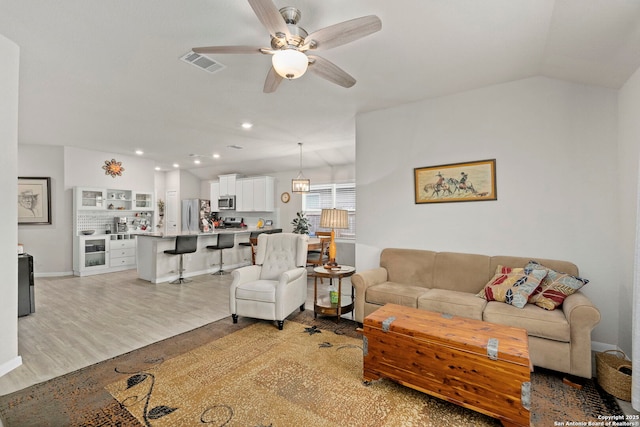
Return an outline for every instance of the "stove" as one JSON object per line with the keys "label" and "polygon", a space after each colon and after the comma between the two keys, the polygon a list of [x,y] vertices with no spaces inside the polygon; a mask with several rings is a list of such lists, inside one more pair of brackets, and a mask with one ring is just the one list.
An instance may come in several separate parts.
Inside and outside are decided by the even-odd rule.
{"label": "stove", "polygon": [[223,219],[222,226],[218,228],[241,228],[243,223],[243,218],[241,217],[226,217]]}

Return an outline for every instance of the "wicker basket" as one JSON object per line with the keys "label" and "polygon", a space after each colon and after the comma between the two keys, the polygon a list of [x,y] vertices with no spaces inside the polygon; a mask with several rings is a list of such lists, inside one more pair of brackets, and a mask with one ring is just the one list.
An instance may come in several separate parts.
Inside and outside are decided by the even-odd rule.
{"label": "wicker basket", "polygon": [[622,400],[631,401],[631,375],[621,371],[621,368],[625,367],[632,369],[631,361],[626,359],[626,354],[619,350],[609,350],[595,354],[597,380],[604,390],[610,394]]}

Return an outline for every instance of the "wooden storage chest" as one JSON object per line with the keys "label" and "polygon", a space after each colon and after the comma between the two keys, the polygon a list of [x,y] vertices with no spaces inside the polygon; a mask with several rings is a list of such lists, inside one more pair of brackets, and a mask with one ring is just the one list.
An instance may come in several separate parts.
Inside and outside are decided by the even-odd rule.
{"label": "wooden storage chest", "polygon": [[363,379],[366,383],[384,377],[409,387],[498,419],[506,426],[530,426],[530,365],[527,334],[525,330],[481,321],[405,307],[393,304],[388,304],[364,318],[364,360]]}

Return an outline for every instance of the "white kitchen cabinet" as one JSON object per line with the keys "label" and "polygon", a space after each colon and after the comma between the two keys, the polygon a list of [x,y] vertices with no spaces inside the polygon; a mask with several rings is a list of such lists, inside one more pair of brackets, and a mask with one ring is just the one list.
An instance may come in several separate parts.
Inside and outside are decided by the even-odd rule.
{"label": "white kitchen cabinet", "polygon": [[236,188],[237,174],[231,174],[227,175],[219,175],[219,188],[221,196],[232,195],[236,195]]}
{"label": "white kitchen cabinet", "polygon": [[138,211],[147,211],[154,210],[154,196],[152,192],[142,192],[134,191],[131,198],[132,200],[132,209]]}
{"label": "white kitchen cabinet", "polygon": [[274,195],[275,191],[274,178],[267,176],[262,176],[253,178],[253,210],[261,212],[271,212],[275,210]]}
{"label": "white kitchen cabinet", "polygon": [[75,195],[75,201],[76,209],[81,210],[103,210],[106,208],[105,201],[107,198],[107,190],[98,188],[76,188]]}
{"label": "white kitchen cabinet", "polygon": [[75,276],[83,276],[93,274],[105,273],[109,266],[109,235],[96,236],[91,235],[89,236],[77,236],[74,241],[75,251],[77,255],[74,259],[73,267]]}
{"label": "white kitchen cabinet", "polygon": [[[242,180],[242,188],[241,201],[239,206],[242,206],[242,211],[253,211],[253,197],[254,193],[253,182],[253,178],[247,178]],[[237,203],[237,197],[236,200]]]}
{"label": "white kitchen cabinet", "polygon": [[109,267],[123,267],[134,268],[136,265],[136,239],[117,239],[115,240],[110,240],[109,261]]}
{"label": "white kitchen cabinet", "polygon": [[74,260],[73,267],[74,275],[79,276],[85,276],[125,270],[136,268],[136,240],[135,235],[125,234],[107,234],[99,235],[77,236],[74,241]]}
{"label": "white kitchen cabinet", "polygon": [[218,201],[220,194],[220,183],[218,182],[211,182],[210,187],[210,193],[211,211],[214,212],[218,212],[219,210]]}
{"label": "white kitchen cabinet", "polygon": [[271,212],[275,209],[274,198],[274,178],[266,176],[245,178],[238,180],[236,186],[237,190],[236,197],[237,211],[242,212]]}

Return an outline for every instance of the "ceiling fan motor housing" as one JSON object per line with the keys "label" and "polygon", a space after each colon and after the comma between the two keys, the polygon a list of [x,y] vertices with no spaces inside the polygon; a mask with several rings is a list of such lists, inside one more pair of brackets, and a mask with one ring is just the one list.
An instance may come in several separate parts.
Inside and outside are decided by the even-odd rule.
{"label": "ceiling fan motor housing", "polygon": [[300,10],[294,7],[288,6],[280,9],[279,11],[286,23],[291,37],[288,40],[285,35],[276,34],[281,37],[271,37],[271,47],[274,49],[281,49],[289,46],[298,47],[302,46],[308,34],[306,30],[298,26],[297,23],[301,18],[301,14]]}

